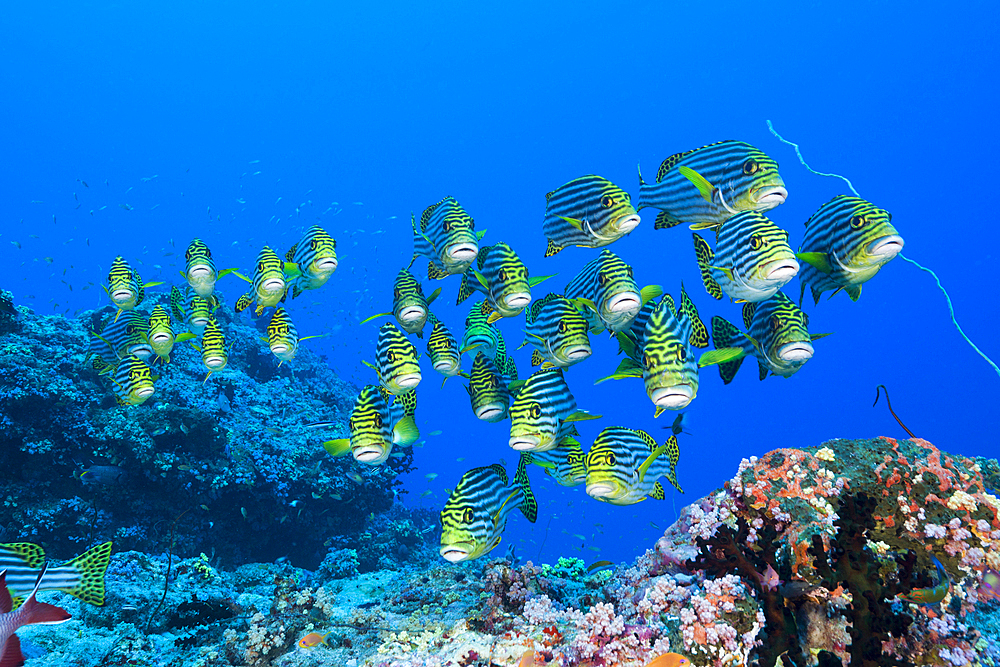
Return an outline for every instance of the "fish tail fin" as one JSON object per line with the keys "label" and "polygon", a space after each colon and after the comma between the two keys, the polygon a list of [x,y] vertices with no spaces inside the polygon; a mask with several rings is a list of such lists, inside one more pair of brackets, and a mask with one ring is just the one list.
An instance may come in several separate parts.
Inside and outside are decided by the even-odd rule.
{"label": "fish tail fin", "polygon": [[[716,349],[728,347],[744,347],[741,340],[743,336],[737,327],[720,316],[712,316],[712,334],[713,344]],[[737,359],[720,363],[719,368],[720,376],[725,384],[729,384],[733,379],[741,366],[744,356]]]}
{"label": "fish tail fin", "polygon": [[471,267],[463,273],[460,284],[456,302],[456,306],[465,301],[468,297],[472,295],[473,289],[471,283],[473,276],[473,270]]}
{"label": "fish tail fin", "polygon": [[514,479],[514,482],[521,488],[522,494],[522,500],[519,508],[524,515],[533,524],[537,519],[538,507],[536,499],[530,485],[527,473],[528,458],[522,454],[519,460]]}
{"label": "fish tail fin", "polygon": [[84,602],[98,606],[103,606],[105,593],[105,574],[109,565],[113,543],[109,541],[90,549],[67,563],[66,567],[74,568],[79,574],[79,582],[72,588],[62,589],[66,592]]}

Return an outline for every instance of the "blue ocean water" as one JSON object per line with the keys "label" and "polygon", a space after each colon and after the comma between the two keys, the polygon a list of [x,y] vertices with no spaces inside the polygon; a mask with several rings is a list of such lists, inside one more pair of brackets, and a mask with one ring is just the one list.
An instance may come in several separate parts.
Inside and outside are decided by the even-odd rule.
{"label": "blue ocean water", "polygon": [[[991,357],[1000,359],[991,265],[1000,234],[991,217],[997,178],[995,11],[985,3],[965,5],[962,13],[895,3],[690,4],[526,3],[172,3],[159,6],[81,2],[8,7],[0,29],[3,198],[0,237],[1,286],[39,313],[72,314],[108,303],[100,286],[114,255],[125,255],[148,281],[178,281],[184,249],[194,235],[210,243],[219,266],[249,268],[263,243],[284,251],[311,224],[322,224],[337,240],[342,264],[327,286],[291,304],[300,335],[329,334],[304,343],[360,387],[374,378],[360,360],[372,358],[378,325],[357,322],[390,306],[392,279],[413,253],[408,215],[453,194],[487,232],[484,243],[507,240],[536,275],[559,273],[534,295],[560,289],[595,252],[574,247],[546,260],[541,226],[545,193],[581,174],[599,173],[638,195],[637,163],[649,175],[667,155],[723,139],[747,140],[779,160],[790,199],[769,215],[798,242],[808,215],[847,186],[809,173],[767,130],[765,119],[802,148],[814,169],[847,174],[863,196],[892,212],[908,256],[937,271],[966,333]],[[815,332],[834,332],[816,343],[816,355],[794,378],[758,381],[751,365],[728,387],[708,368],[681,442],[679,478],[686,494],[625,508],[606,506],[533,474],[541,510],[535,526],[513,517],[504,539],[524,558],[626,559],[650,546],[682,506],[731,478],[741,458],[788,446],[814,446],[832,437],[904,436],[883,405],[872,408],[877,384],[888,386],[896,411],[916,434],[953,453],[996,456],[998,439],[989,417],[1000,399],[1000,377],[955,331],[943,296],[930,276],[897,258],[866,286],[857,304],[842,294],[807,309]],[[416,452],[417,471],[406,478],[406,502],[436,510],[465,469],[502,460],[514,467],[506,425],[477,422],[460,381],[440,385],[428,367],[416,419],[427,441]],[[684,282],[706,321],[715,314],[738,319],[737,306],[712,300],[702,291],[687,230],[653,231],[654,210],[645,209],[641,226],[611,248],[634,266],[639,284],[659,283],[675,296]],[[657,419],[636,380],[592,385],[616,367],[615,345],[597,336],[594,357],[566,372],[578,404],[604,419],[579,425],[585,446],[607,424],[642,428],[663,440],[672,414]],[[468,307],[453,306],[459,279],[451,277],[433,311],[458,333]],[[520,322],[500,323],[510,348],[523,339]],[[218,286],[231,302],[245,287],[231,276]],[[528,350],[515,353],[522,377],[528,375]]]}

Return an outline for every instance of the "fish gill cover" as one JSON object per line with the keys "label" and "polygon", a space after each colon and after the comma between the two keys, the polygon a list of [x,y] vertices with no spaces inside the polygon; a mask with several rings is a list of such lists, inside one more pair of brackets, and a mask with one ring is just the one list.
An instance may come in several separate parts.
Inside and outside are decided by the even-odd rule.
{"label": "fish gill cover", "polygon": [[[0,559],[12,604],[0,604],[0,660],[39,665],[678,665],[996,664],[1000,586],[997,439],[988,419],[1000,398],[990,258],[1000,233],[992,223],[997,76],[987,49],[999,19],[988,5],[933,15],[886,6],[727,6],[721,21],[696,7],[549,5],[197,5],[128,8],[110,4],[11,7],[5,15],[4,210],[0,223],[0,379]],[[577,408],[554,413],[557,448],[520,454],[508,445],[513,427],[548,420],[551,400],[529,401],[536,367],[556,363]],[[652,406],[644,381],[594,383],[606,377],[644,378],[673,364],[698,382],[689,400]],[[588,497],[587,453],[608,444],[601,463],[628,492],[624,507]],[[477,558],[452,563],[441,557],[443,508],[454,535],[471,528],[488,536]],[[491,467],[507,476],[481,504],[459,484],[466,472]],[[550,292],[575,311],[535,332],[525,315]],[[598,270],[585,288],[564,293],[595,259],[614,255],[635,285]],[[570,367],[556,352],[572,321],[585,322],[590,340]],[[386,404],[349,423],[366,385]],[[378,345],[379,329],[390,322],[411,345]],[[690,324],[683,336],[665,337],[668,312]],[[372,456],[343,456],[363,430]],[[736,216],[770,222],[732,237]],[[872,391],[884,383],[894,402],[871,407]],[[607,293],[628,294],[618,320]],[[51,616],[33,616],[35,587]]]}

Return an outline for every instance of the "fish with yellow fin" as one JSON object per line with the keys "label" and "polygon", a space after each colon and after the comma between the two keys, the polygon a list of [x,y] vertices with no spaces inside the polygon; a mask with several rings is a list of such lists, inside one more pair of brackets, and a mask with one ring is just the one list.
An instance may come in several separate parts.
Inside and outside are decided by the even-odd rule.
{"label": "fish with yellow fin", "polygon": [[377,318],[393,316],[401,328],[409,334],[415,334],[419,338],[423,338],[423,329],[430,314],[429,306],[440,294],[442,288],[437,288],[429,297],[425,297],[421,285],[408,269],[404,268],[399,271],[394,282],[393,293],[393,308],[391,312],[372,315],[364,320],[359,324],[364,324]]}
{"label": "fish with yellow fin", "polygon": [[252,304],[256,304],[255,315],[259,316],[266,307],[273,307],[285,300],[289,291],[289,287],[285,271],[294,276],[299,275],[295,265],[283,262],[270,247],[264,246],[258,254],[254,272],[250,279],[237,272],[233,273],[251,284],[250,291],[240,296],[234,307],[235,312],[240,313]]}
{"label": "fish with yellow fin", "polygon": [[313,338],[321,337],[321,334],[299,338],[293,322],[284,307],[280,306],[275,309],[267,327],[267,338],[262,340],[268,344],[270,350],[279,360],[279,368],[285,361],[291,361],[296,355],[301,341]]}
{"label": "fish with yellow fin", "polygon": [[336,252],[336,242],[321,226],[313,225],[305,232],[300,240],[287,251],[285,259],[296,267],[300,275],[294,278],[291,285],[293,299],[306,290],[318,289],[326,283],[338,267],[338,260]]}
{"label": "fish with yellow fin", "polygon": [[117,317],[124,311],[132,310],[143,302],[145,295],[145,288],[161,285],[161,282],[153,282],[144,284],[138,274],[120,254],[113,261],[108,276],[108,284],[103,287],[113,303],[118,309]]}
{"label": "fish with yellow fin", "polygon": [[423,255],[429,258],[428,279],[437,280],[455,274],[463,274],[476,259],[479,251],[478,243],[486,231],[476,232],[473,219],[454,197],[449,196],[423,210],[418,227],[415,217],[411,214],[411,225],[413,233],[414,253],[410,263],[410,267],[419,255]]}
{"label": "fish with yellow fin", "polygon": [[542,229],[547,241],[545,257],[553,256],[568,246],[596,248],[608,245],[630,233],[641,221],[628,193],[607,179],[597,175],[587,175],[575,179],[546,194],[546,206]]}
{"label": "fish with yellow fin", "polygon": [[456,303],[458,306],[476,291],[483,294],[487,302],[494,311],[487,320],[492,323],[499,319],[518,315],[532,302],[531,289],[552,276],[529,277],[528,269],[513,250],[503,241],[479,249],[476,266],[472,266],[463,274]]}
{"label": "fish with yellow fin", "polygon": [[351,453],[357,461],[370,465],[378,465],[387,460],[391,453],[394,445],[408,446],[418,439],[419,434],[414,417],[416,406],[416,391],[397,396],[390,402],[391,395],[382,387],[375,385],[367,385],[361,391],[355,401],[348,423],[349,437],[330,440],[323,443],[323,447],[331,456],[338,457]]}
{"label": "fish with yellow fin", "polygon": [[182,274],[191,289],[200,297],[207,298],[213,294],[217,280],[236,270],[232,268],[217,271],[209,248],[202,240],[195,238],[190,243],[185,252],[185,259],[186,263],[185,270]]}

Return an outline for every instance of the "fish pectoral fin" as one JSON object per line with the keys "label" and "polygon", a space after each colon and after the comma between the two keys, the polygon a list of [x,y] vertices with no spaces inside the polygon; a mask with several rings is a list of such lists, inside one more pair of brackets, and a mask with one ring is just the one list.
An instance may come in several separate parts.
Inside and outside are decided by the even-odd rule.
{"label": "fish pectoral fin", "polygon": [[643,304],[662,295],[664,291],[660,285],[648,285],[640,289],[640,302]]}
{"label": "fish pectoral fin", "polygon": [[828,333],[824,333],[810,334],[810,341],[814,341],[823,338],[827,336],[832,335],[833,331]]}
{"label": "fish pectoral fin", "polygon": [[143,287],[144,289],[147,288],[158,286],[165,284],[164,282],[160,281],[158,282],[149,282],[144,284]]}
{"label": "fish pectoral fin", "polygon": [[556,277],[559,274],[552,274],[546,276],[532,277],[528,279],[529,287],[533,288],[542,282],[550,278]]}
{"label": "fish pectoral fin", "polygon": [[699,191],[702,197],[708,202],[713,203],[713,195],[716,190],[715,186],[694,170],[684,165],[681,165],[677,167],[679,173],[690,181]]}
{"label": "fish pectoral fin", "polygon": [[477,241],[482,240],[487,231],[486,229],[485,229],[478,232],[476,232],[476,235]]}
{"label": "fish pectoral fin", "polygon": [[406,416],[399,421],[395,426],[393,430],[393,440],[394,444],[398,444],[406,446],[416,441],[419,437],[419,432],[413,416]]}
{"label": "fish pectoral fin", "polygon": [[828,274],[833,272],[833,268],[830,263],[828,253],[818,252],[800,252],[795,254],[795,257],[809,264],[818,270],[823,273]]}
{"label": "fish pectoral fin", "polygon": [[482,343],[473,343],[459,350],[459,354],[464,354],[479,347],[481,347]]}
{"label": "fish pectoral fin", "polygon": [[668,448],[667,445],[662,445],[655,448],[637,469],[638,481],[641,483],[644,479],[645,475],[652,464],[658,457],[666,452]]}
{"label": "fish pectoral fin", "polygon": [[595,415],[583,410],[578,410],[573,413],[562,420],[565,423],[600,419],[603,415]]}
{"label": "fish pectoral fin", "polygon": [[238,271],[234,269],[231,270],[231,274],[232,273],[241,279],[242,279],[247,282],[252,284],[252,280],[243,275]]}
{"label": "fish pectoral fin", "polygon": [[703,353],[697,362],[700,369],[710,365],[721,364],[743,358],[747,354],[743,348],[735,347],[724,347]]}
{"label": "fish pectoral fin", "polygon": [[442,287],[437,287],[426,300],[429,307],[432,302],[438,298],[442,291]]}
{"label": "fish pectoral fin", "polygon": [[504,317],[497,311],[493,311],[487,318],[487,324],[493,324]]}
{"label": "fish pectoral fin", "polygon": [[480,272],[476,270],[472,270],[474,276],[481,286],[485,289],[489,290],[489,282],[485,275]]}
{"label": "fish pectoral fin", "polygon": [[578,230],[580,231],[584,231],[583,226],[584,222],[578,219],[564,216],[556,216],[568,223]]}
{"label": "fish pectoral fin", "polygon": [[322,443],[323,447],[331,456],[336,457],[342,456],[348,454],[351,450],[349,439],[334,439]]}
{"label": "fish pectoral fin", "polygon": [[283,272],[286,277],[298,277],[302,275],[302,272],[298,264],[291,262],[283,262],[283,267],[282,265]]}
{"label": "fish pectoral fin", "polygon": [[237,268],[228,268],[222,270],[217,273],[217,280],[222,278],[231,273],[237,273]]}
{"label": "fish pectoral fin", "polygon": [[175,343],[181,343],[189,341],[194,339],[197,337],[195,334],[188,332],[178,335],[175,339]]}

